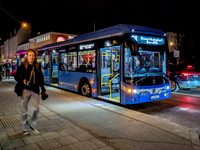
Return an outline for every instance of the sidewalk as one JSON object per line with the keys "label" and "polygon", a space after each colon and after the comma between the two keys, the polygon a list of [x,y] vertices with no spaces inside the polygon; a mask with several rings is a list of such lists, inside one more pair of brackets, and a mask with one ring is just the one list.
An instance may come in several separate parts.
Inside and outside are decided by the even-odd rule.
{"label": "sidewalk", "polygon": [[[200,145],[199,138],[197,133],[191,129],[154,117],[115,105],[100,101],[90,98],[83,97],[79,95],[58,89],[54,88],[48,88],[48,93],[52,93],[49,99],[45,102],[41,101],[40,110],[38,121],[40,135],[34,135],[24,136],[22,133],[22,126],[20,120],[20,115],[19,102],[18,98],[14,92],[13,93],[14,86],[6,82],[6,80],[0,83],[0,141],[1,145],[0,149],[12,149],[21,150],[19,149],[27,150],[25,149],[32,150],[42,149],[69,150],[87,150],[91,149],[100,150],[104,150],[123,149],[119,145],[126,142],[125,139],[115,139],[103,138],[103,136],[98,136],[95,132],[92,134],[85,129],[81,123],[78,126],[70,121],[60,116],[56,107],[51,109],[47,108],[49,101],[53,102],[55,97],[65,97],[67,96],[74,101],[80,102],[84,102],[85,105],[107,111],[116,115],[120,115],[130,119],[136,124],[142,125],[143,130],[145,130],[150,134],[154,131],[149,131],[149,129],[156,129],[156,133],[151,135],[146,135],[152,137],[152,142],[151,142],[155,149],[166,149],[169,145],[168,149],[179,147],[182,149],[189,149],[200,150]],[[138,144],[147,144],[146,149],[152,149],[151,145],[148,145],[147,139],[144,139],[144,143],[138,138]],[[143,132],[135,130],[137,131],[133,131],[135,135]],[[154,139],[161,139],[157,144]],[[160,143],[167,147],[160,147]],[[165,139],[165,136],[171,138],[169,139]],[[174,144],[169,142],[174,141]],[[137,126],[135,129],[141,127]],[[139,147],[134,149],[141,149]],[[155,137],[159,135],[161,137]]]}
{"label": "sidewalk", "polygon": [[[48,149],[63,150],[87,150],[91,149],[100,150],[115,150],[97,138],[88,133],[77,126],[44,107],[44,106],[40,105],[40,111],[38,119],[38,129],[41,133],[39,135],[35,135],[30,131],[31,135],[23,135],[22,131],[22,127],[20,119],[20,106],[19,99],[13,91],[14,86],[7,83],[5,82],[10,80],[4,80],[4,82],[0,82],[0,145],[0,150],[8,149],[25,150],[40,150],[40,149],[44,150]],[[31,110],[29,110],[29,114],[31,114]]]}

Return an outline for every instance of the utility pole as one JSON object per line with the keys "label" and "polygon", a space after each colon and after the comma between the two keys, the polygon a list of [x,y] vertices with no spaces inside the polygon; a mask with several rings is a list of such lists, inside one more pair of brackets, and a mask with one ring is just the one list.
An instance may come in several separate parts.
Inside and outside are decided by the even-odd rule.
{"label": "utility pole", "polygon": [[94,32],[95,30],[95,18],[94,20]]}

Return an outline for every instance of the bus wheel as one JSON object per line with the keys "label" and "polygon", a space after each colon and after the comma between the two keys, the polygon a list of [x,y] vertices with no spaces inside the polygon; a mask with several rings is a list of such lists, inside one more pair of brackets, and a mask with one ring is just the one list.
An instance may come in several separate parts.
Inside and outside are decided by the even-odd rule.
{"label": "bus wheel", "polygon": [[179,88],[178,83],[172,80],[170,80],[170,88],[171,92],[175,92],[179,90]]}
{"label": "bus wheel", "polygon": [[91,95],[91,91],[90,86],[88,83],[84,83],[81,88],[81,91],[82,95],[86,96],[90,96]]}

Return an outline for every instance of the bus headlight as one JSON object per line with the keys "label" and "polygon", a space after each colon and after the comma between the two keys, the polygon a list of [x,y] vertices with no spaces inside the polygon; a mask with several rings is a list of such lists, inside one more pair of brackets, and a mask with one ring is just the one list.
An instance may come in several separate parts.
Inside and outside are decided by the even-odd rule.
{"label": "bus headlight", "polygon": [[136,94],[137,92],[137,90],[129,88],[128,89],[127,91],[130,95],[132,93]]}
{"label": "bus headlight", "polygon": [[133,94],[134,92],[136,95],[137,91],[138,90],[133,90]]}
{"label": "bus headlight", "polygon": [[129,93],[133,92],[132,91],[132,89],[130,88],[126,91]]}
{"label": "bus headlight", "polygon": [[170,86],[167,86],[166,88],[167,90],[170,89]]}

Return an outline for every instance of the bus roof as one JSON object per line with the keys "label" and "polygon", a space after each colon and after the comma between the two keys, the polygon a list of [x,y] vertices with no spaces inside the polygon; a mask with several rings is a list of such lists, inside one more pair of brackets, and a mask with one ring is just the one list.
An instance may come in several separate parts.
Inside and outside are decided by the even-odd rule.
{"label": "bus roof", "polygon": [[88,33],[77,36],[74,39],[52,44],[46,45],[42,47],[38,48],[38,51],[50,49],[54,49],[63,47],[64,46],[80,43],[84,42],[88,42],[94,40],[95,40],[112,37],[119,36],[121,36],[126,33],[138,33],[151,34],[155,35],[164,36],[165,33],[161,30],[147,27],[135,25],[121,24],[123,25],[117,25],[110,27],[102,29]]}

